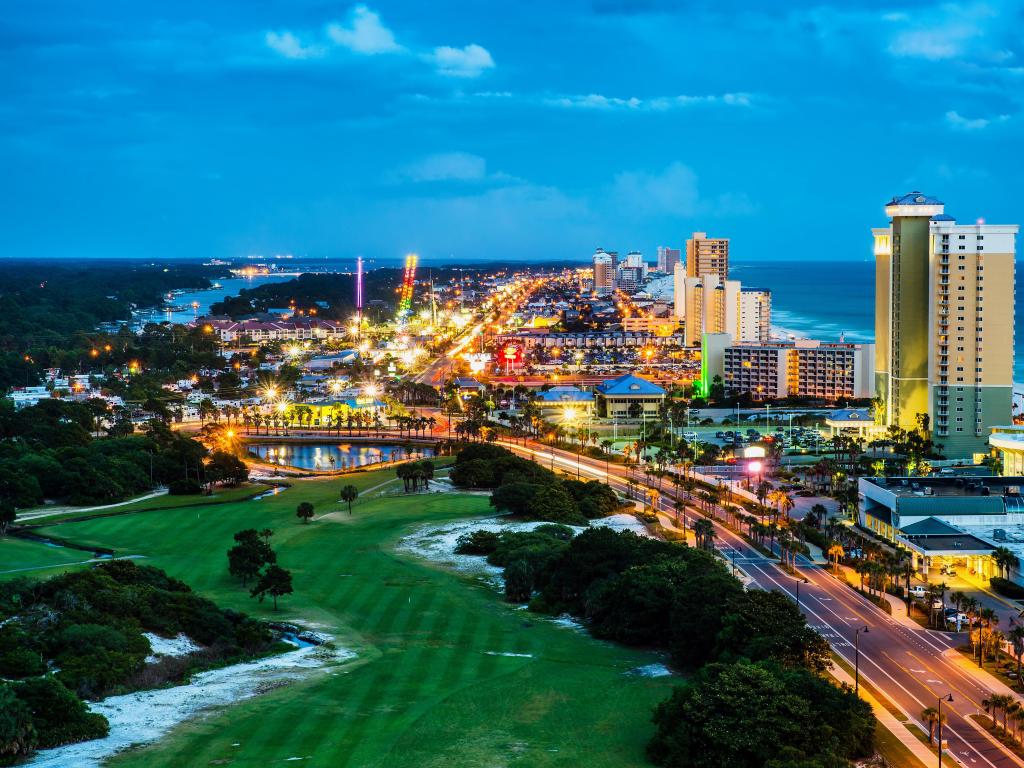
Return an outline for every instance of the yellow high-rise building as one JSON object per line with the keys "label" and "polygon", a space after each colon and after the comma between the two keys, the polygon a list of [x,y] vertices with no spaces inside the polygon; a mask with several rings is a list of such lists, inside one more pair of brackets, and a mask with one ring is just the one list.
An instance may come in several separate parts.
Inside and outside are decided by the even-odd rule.
{"label": "yellow high-rise building", "polygon": [[691,238],[686,241],[686,269],[688,277],[704,277],[710,275],[716,276],[723,283],[728,279],[729,247],[729,238],[708,238],[705,232],[695,232]]}
{"label": "yellow high-rise building", "polygon": [[884,208],[891,220],[889,226],[873,230],[876,265],[876,388],[879,422],[884,426],[897,425],[907,430],[917,427],[920,415],[927,415],[933,438],[947,458],[975,458],[986,453],[990,426],[1010,422],[1013,378],[1014,264],[1016,225],[960,224],[945,213],[943,202],[915,191],[894,199]]}

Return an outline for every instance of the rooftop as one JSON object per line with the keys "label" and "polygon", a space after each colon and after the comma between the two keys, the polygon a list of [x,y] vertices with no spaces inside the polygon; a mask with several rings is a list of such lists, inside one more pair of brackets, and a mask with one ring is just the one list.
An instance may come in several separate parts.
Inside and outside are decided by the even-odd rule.
{"label": "rooftop", "polygon": [[896,205],[905,206],[910,205],[933,206],[941,206],[945,204],[936,198],[927,196],[918,191],[913,191],[900,196],[896,196],[886,205]]}
{"label": "rooftop", "polygon": [[848,408],[846,409],[841,409],[830,412],[827,417],[827,421],[840,423],[838,422],[861,423],[866,422],[874,424],[874,420],[869,409],[862,409]]}
{"label": "rooftop", "polygon": [[1024,484],[1024,477],[989,476],[942,476],[895,478],[885,478],[875,477],[863,479],[870,483],[901,497],[918,496],[970,497],[1001,496],[1019,497]]}
{"label": "rooftop", "polygon": [[605,395],[634,395],[663,396],[667,393],[663,388],[647,380],[633,374],[626,374],[617,378],[603,382],[596,387],[597,391]]}

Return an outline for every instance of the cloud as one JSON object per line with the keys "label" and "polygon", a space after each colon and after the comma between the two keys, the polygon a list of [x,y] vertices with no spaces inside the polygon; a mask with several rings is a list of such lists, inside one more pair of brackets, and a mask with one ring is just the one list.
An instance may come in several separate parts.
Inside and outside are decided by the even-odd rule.
{"label": "cloud", "polygon": [[324,55],[325,49],[319,45],[303,45],[298,37],[288,30],[280,32],[268,31],[265,36],[266,45],[287,59],[300,59],[318,58]]}
{"label": "cloud", "polygon": [[456,181],[481,181],[487,177],[486,161],[483,157],[463,152],[451,152],[427,156],[419,161],[403,168],[398,175],[402,178],[415,182]]}
{"label": "cloud", "polygon": [[335,43],[357,53],[368,55],[403,52],[404,48],[398,43],[393,32],[383,24],[379,14],[364,5],[357,5],[352,9],[348,24],[332,23],[327,25],[327,35]]}
{"label": "cloud", "polygon": [[461,48],[446,46],[437,47],[428,58],[433,62],[440,74],[453,77],[474,78],[495,67],[495,63],[488,50],[477,44],[471,44]]}
{"label": "cloud", "polygon": [[656,97],[648,99],[612,97],[593,93],[591,94],[562,95],[543,98],[543,103],[549,106],[574,109],[604,110],[665,111],[682,108],[717,105],[726,106],[751,107],[753,98],[749,93],[728,93],[717,95],[683,95]]}
{"label": "cloud", "polygon": [[963,131],[978,131],[986,129],[991,125],[1001,123],[1009,120],[1010,116],[1005,114],[990,118],[970,118],[960,115],[957,111],[951,110],[946,112],[944,118],[947,125],[953,129]]}
{"label": "cloud", "polygon": [[947,2],[925,9],[912,17],[907,15],[892,19],[904,27],[890,40],[888,51],[892,56],[937,61],[960,59],[979,59],[997,63],[1011,57],[1012,53],[1002,48],[992,39],[1000,34],[1000,6],[987,3],[975,3],[967,5]]}
{"label": "cloud", "polygon": [[706,200],[700,193],[697,174],[688,166],[678,161],[672,163],[660,172],[631,171],[621,172],[614,177],[610,191],[610,197],[616,209],[629,212],[638,217],[655,217],[659,216],[678,217],[747,215],[754,211],[755,207],[744,194],[725,193]]}

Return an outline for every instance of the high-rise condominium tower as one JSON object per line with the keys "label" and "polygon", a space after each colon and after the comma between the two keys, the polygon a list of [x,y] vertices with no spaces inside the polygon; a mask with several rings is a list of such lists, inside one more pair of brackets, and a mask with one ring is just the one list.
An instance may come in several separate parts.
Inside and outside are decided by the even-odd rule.
{"label": "high-rise condominium tower", "polygon": [[666,246],[659,246],[657,250],[657,271],[673,275],[675,265],[681,261],[681,253],[679,249],[673,248]]}
{"label": "high-rise condominium tower", "polygon": [[948,458],[970,458],[986,453],[989,426],[1011,422],[1013,371],[1015,225],[960,224],[945,214],[943,202],[916,192],[893,199],[884,209],[891,220],[889,227],[873,229],[876,261],[876,389],[879,400],[878,416],[883,425],[915,429],[921,415],[927,416],[933,439]]}
{"label": "high-rise condominium tower", "polygon": [[691,238],[686,241],[686,268],[688,277],[703,277],[707,275],[716,275],[722,283],[728,279],[729,240],[725,238],[709,239],[705,232],[695,232]]}
{"label": "high-rise condominium tower", "polygon": [[607,252],[599,248],[594,254],[592,258],[594,276],[593,291],[594,295],[609,295],[616,289],[616,254]]}

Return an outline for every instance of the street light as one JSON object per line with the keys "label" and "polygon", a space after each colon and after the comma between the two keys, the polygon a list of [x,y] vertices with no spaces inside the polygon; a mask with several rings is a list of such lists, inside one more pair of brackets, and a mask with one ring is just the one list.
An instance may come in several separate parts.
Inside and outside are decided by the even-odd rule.
{"label": "street light", "polygon": [[942,768],[942,758],[943,754],[942,741],[942,718],[941,707],[943,700],[952,703],[954,700],[951,692],[944,696],[938,697],[937,719],[938,741],[938,764],[939,768]]}
{"label": "street light", "polygon": [[796,579],[796,601],[799,612],[801,610],[800,587],[801,583],[808,584],[809,580],[805,578]]}
{"label": "street light", "polygon": [[861,632],[868,633],[870,628],[866,625],[862,628],[855,629],[855,694],[859,694],[859,635]]}

